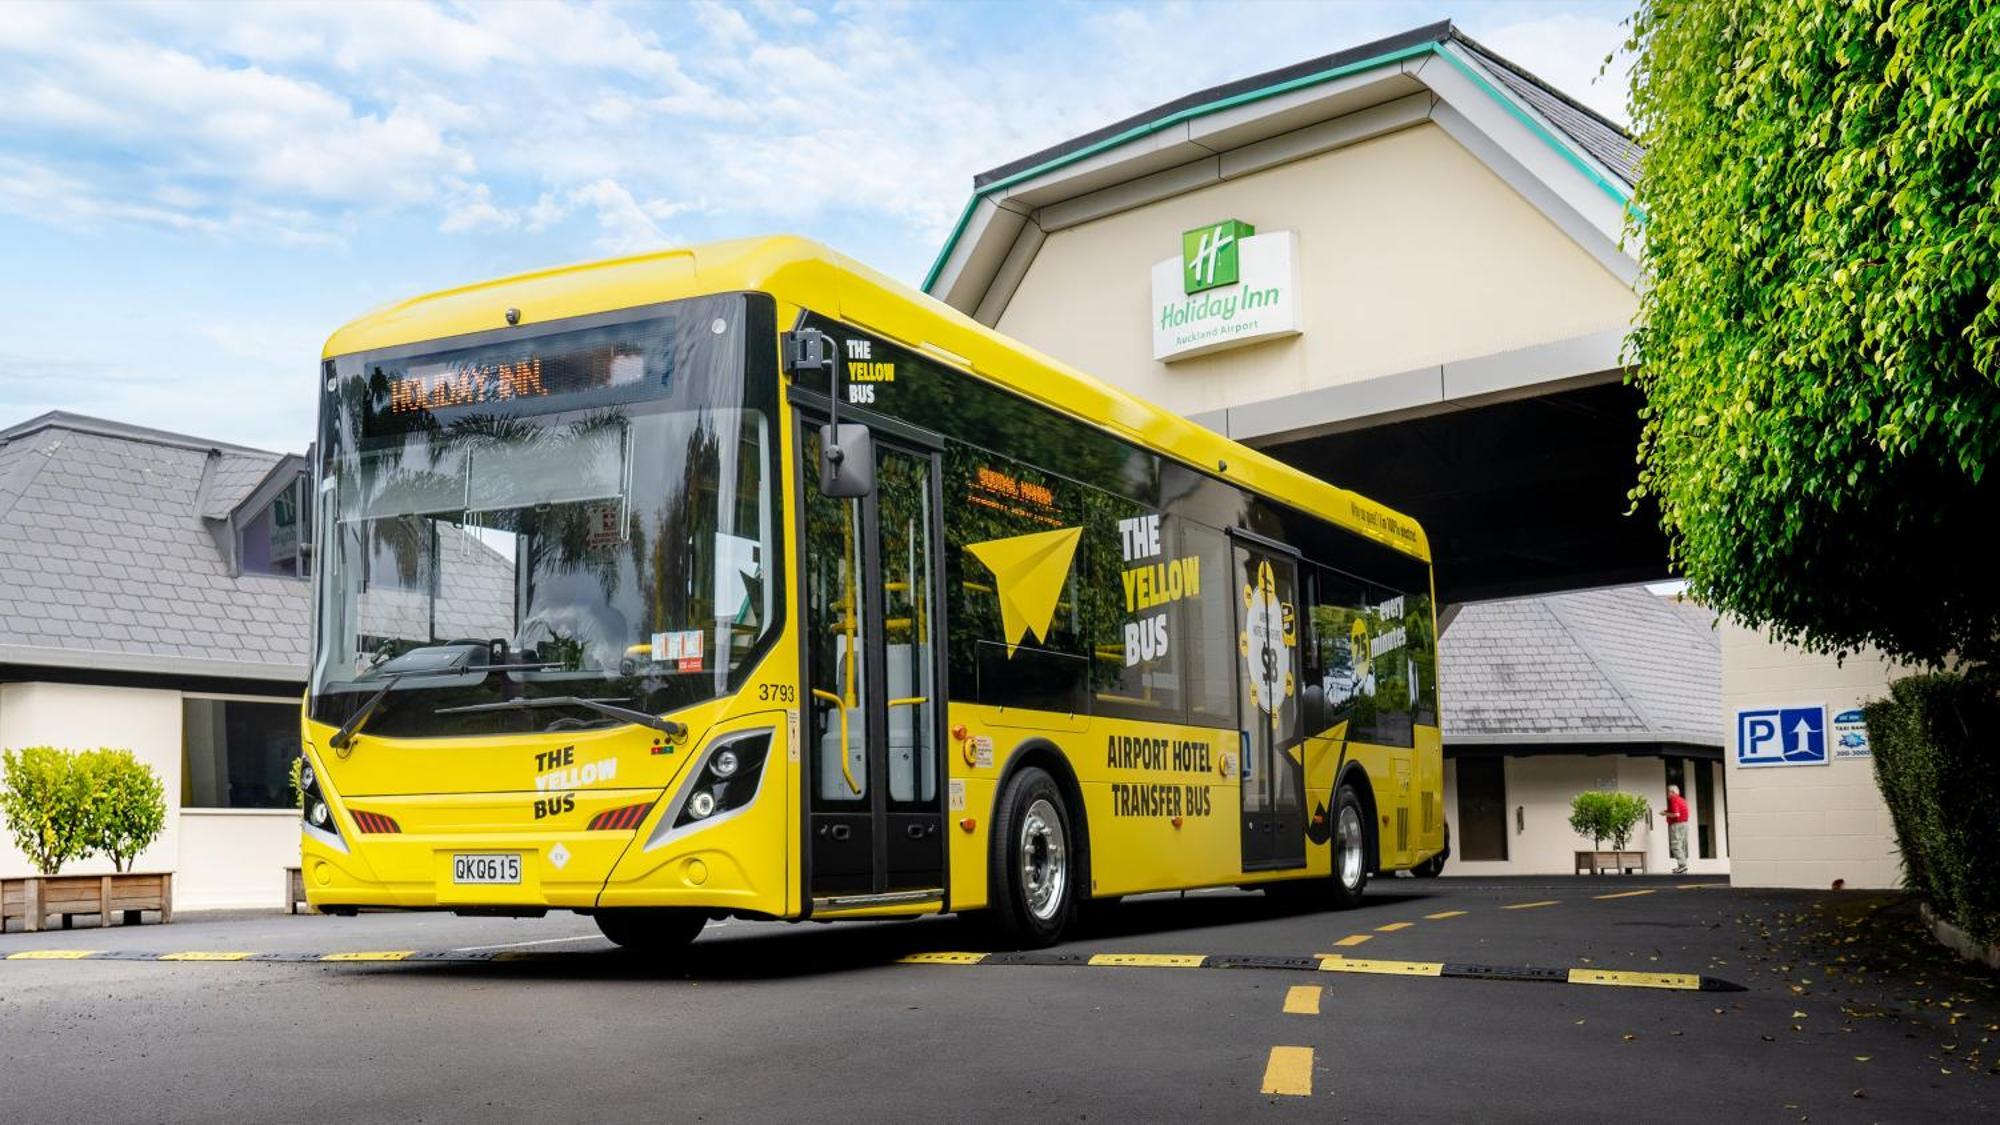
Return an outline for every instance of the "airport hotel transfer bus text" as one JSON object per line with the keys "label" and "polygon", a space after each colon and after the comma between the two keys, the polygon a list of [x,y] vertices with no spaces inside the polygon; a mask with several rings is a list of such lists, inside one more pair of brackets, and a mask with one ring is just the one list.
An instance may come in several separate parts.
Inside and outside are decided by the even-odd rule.
{"label": "airport hotel transfer bus text", "polygon": [[435,909],[504,914],[580,911],[619,944],[671,951],[720,916],[821,920],[979,910],[1014,945],[1050,944],[1086,902],[1205,886],[1260,886],[1351,905],[1373,872],[1438,869],[1445,849],[1432,587],[1424,532],[1409,518],[1300,473],[1061,365],[811,242],[769,237],[533,273],[402,302],[340,329],[325,348],[316,474],[313,668],[304,723],[304,884],[319,910]]}

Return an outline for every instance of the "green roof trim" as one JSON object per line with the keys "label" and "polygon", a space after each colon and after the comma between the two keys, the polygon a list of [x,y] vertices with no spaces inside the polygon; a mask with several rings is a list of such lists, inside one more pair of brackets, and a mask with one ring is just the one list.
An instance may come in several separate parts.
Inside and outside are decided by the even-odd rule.
{"label": "green roof trim", "polygon": [[1616,203],[1643,220],[1645,214],[1632,203],[1630,190],[1612,180],[1511,96],[1494,85],[1447,43],[1433,44],[1434,53],[1448,61],[1456,69],[1509,112],[1514,118],[1553,149]]}
{"label": "green roof trim", "polygon": [[1441,40],[1419,44],[1187,108],[1132,127],[1080,149],[1053,158],[990,183],[972,193],[920,287],[928,294],[958,245],[980,201],[994,192],[1195,118],[1423,56],[1439,54],[1613,200],[1643,220],[1645,215],[1632,204],[1629,190],[1612,181],[1505,92],[1499,89]]}

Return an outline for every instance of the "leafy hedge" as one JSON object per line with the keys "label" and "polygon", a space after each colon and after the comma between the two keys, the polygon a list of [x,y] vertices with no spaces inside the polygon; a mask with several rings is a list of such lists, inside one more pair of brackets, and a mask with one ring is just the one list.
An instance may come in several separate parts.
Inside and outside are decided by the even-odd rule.
{"label": "leafy hedge", "polygon": [[1814,651],[1875,647],[1912,663],[2000,662],[2000,591],[1989,552],[1967,548],[1966,531],[2000,523],[2000,393],[2000,97],[2000,7],[1989,0],[1829,3],[1824,0],[1642,0],[1634,17],[1633,121],[1646,151],[1634,231],[1647,275],[1631,360],[1646,398],[1638,494],[1658,499],[1674,562],[1699,601]]}
{"label": "leafy hedge", "polygon": [[1963,673],[1935,673],[1912,676],[1892,684],[1890,698],[1869,703],[1865,709],[1877,780],[1891,814],[1908,886],[1923,895],[1937,912],[1983,943],[2000,940],[2000,772],[1994,767],[2000,744],[2000,673],[1990,668]]}

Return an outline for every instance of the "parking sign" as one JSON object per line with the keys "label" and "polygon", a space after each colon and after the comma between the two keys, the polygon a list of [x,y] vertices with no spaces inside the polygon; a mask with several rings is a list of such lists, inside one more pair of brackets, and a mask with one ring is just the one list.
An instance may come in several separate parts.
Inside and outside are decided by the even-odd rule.
{"label": "parking sign", "polygon": [[1741,709],[1736,712],[1736,763],[1742,767],[1825,765],[1828,761],[1826,712],[1823,705]]}

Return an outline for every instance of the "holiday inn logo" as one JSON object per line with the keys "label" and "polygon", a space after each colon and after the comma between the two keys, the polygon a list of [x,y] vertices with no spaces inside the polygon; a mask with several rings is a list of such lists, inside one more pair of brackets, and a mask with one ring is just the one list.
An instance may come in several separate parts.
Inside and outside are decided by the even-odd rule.
{"label": "holiday inn logo", "polygon": [[1255,227],[1238,219],[1224,219],[1182,233],[1181,254],[1156,261],[1151,270],[1151,325],[1154,359],[1167,362],[1299,333],[1299,264],[1296,233],[1286,230],[1257,233]]}
{"label": "holiday inn logo", "polygon": [[1190,295],[1217,287],[1237,284],[1240,277],[1240,242],[1254,234],[1253,226],[1231,218],[1215,224],[1184,232],[1182,238],[1183,281],[1185,294]]}

